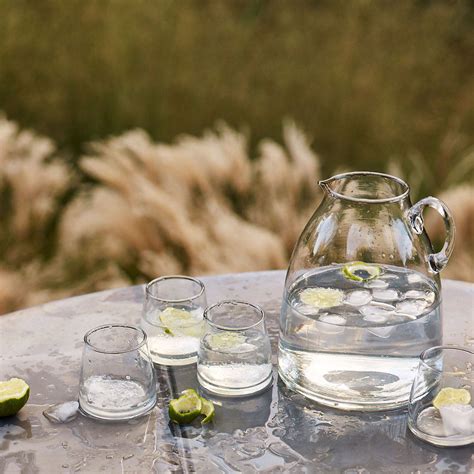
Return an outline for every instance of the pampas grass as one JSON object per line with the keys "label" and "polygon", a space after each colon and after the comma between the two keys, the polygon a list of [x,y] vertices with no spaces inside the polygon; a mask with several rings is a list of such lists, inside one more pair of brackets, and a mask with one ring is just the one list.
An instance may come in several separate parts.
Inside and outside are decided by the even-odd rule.
{"label": "pampas grass", "polygon": [[[179,136],[173,144],[155,143],[143,130],[135,130],[90,144],[88,153],[80,159],[80,170],[88,179],[80,179],[62,160],[51,141],[32,132],[19,130],[15,123],[0,117],[0,182],[2,226],[0,232],[0,313],[50,300],[97,290],[143,282],[162,274],[184,273],[194,275],[285,268],[295,241],[321,197],[317,185],[320,174],[320,161],[309,145],[308,137],[291,121],[283,124],[283,144],[266,139],[258,145],[256,156],[250,154],[247,136],[222,123],[198,137]],[[455,254],[442,276],[473,281],[474,187],[467,184],[452,187],[439,195],[453,211],[458,231]],[[427,228],[434,242],[441,242],[444,237],[444,226],[432,214],[427,216]],[[412,171],[410,177],[418,187],[423,179]],[[469,154],[461,161],[465,169],[471,169]],[[403,170],[392,162],[391,170],[403,176]],[[76,191],[73,199],[66,199],[72,188]]]}

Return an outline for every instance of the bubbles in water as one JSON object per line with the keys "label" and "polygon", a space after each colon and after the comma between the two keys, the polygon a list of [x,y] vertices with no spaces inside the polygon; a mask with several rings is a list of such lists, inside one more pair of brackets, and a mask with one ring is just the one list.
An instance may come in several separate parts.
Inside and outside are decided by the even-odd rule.
{"label": "bubbles in water", "polygon": [[393,301],[399,298],[399,294],[398,291],[391,289],[374,289],[372,293],[373,298],[377,300],[384,301]]}
{"label": "bubbles in water", "polygon": [[50,422],[55,423],[67,423],[75,419],[78,415],[79,403],[76,401],[70,401],[62,403],[56,404],[51,406],[42,413]]}
{"label": "bubbles in water", "polygon": [[346,293],[345,298],[345,303],[350,305],[357,306],[361,306],[367,304],[372,300],[372,296],[370,291],[365,290],[357,290]]}

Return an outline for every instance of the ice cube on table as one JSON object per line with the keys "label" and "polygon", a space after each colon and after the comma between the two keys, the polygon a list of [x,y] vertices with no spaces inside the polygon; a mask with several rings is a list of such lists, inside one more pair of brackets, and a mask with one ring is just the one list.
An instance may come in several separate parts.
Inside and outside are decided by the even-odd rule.
{"label": "ice cube on table", "polygon": [[372,297],[377,300],[384,301],[393,301],[397,299],[398,299],[399,295],[398,291],[391,289],[374,289],[372,292]]}
{"label": "ice cube on table", "polygon": [[396,313],[402,314],[416,320],[416,317],[421,315],[425,310],[429,304],[424,300],[418,300],[410,299],[402,301],[396,304]]}
{"label": "ice cube on table", "polygon": [[354,306],[361,306],[367,304],[372,300],[372,296],[370,291],[364,290],[355,290],[345,294],[345,303]]}
{"label": "ice cube on table", "polygon": [[470,435],[474,434],[474,408],[469,405],[457,404],[447,405],[439,408],[439,410],[442,420],[444,431],[446,436],[463,435]]}
{"label": "ice cube on table", "polygon": [[75,419],[78,415],[79,403],[76,401],[69,401],[67,402],[61,403],[53,405],[43,411],[43,415],[52,423],[67,423]]}

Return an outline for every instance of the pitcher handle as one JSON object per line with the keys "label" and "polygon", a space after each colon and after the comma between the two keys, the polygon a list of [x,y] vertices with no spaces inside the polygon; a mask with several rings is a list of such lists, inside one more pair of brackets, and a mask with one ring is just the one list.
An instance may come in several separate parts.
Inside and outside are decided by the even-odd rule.
{"label": "pitcher handle", "polygon": [[442,216],[446,230],[446,236],[444,244],[441,250],[437,253],[433,253],[429,254],[428,259],[431,269],[437,274],[446,266],[454,248],[455,232],[455,224],[451,213],[445,203],[438,199],[430,196],[420,200],[410,208],[407,215],[411,226],[416,234],[421,234],[424,229],[423,212],[425,207],[428,206],[436,210]]}

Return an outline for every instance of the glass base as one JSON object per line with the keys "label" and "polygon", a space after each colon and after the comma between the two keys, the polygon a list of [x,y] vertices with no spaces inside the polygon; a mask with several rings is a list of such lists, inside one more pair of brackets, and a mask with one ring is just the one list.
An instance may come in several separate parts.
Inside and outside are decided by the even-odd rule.
{"label": "glass base", "polygon": [[107,421],[128,421],[145,415],[151,411],[156,405],[156,396],[147,403],[147,404],[137,408],[116,410],[106,410],[108,409],[94,407],[86,403],[82,403],[79,398],[79,410],[84,416],[98,420]]}
{"label": "glass base", "polygon": [[199,383],[203,388],[209,392],[222,396],[237,397],[242,397],[256,394],[262,392],[268,388],[272,384],[273,378],[273,372],[271,371],[268,377],[256,384],[250,386],[244,387],[234,388],[226,387],[214,384],[202,378],[198,371],[197,378]]}
{"label": "glass base", "polygon": [[152,353],[150,356],[154,364],[166,366],[180,366],[194,364],[197,362],[197,355],[196,353],[180,355],[173,356],[167,355],[163,355]]}
{"label": "glass base", "polygon": [[372,412],[394,410],[407,406],[408,402],[408,393],[401,399],[378,401],[371,401],[363,402],[355,400],[351,402],[344,400],[339,400],[332,398],[326,397],[321,393],[317,393],[306,388],[298,384],[296,381],[289,378],[279,369],[279,375],[282,380],[289,389],[295,391],[312,400],[322,405],[345,411],[353,411]]}
{"label": "glass base", "polygon": [[444,447],[456,447],[469,445],[474,443],[474,435],[469,435],[441,436],[437,436],[431,435],[419,430],[413,423],[409,418],[408,423],[409,430],[418,438],[424,441],[437,446]]}

